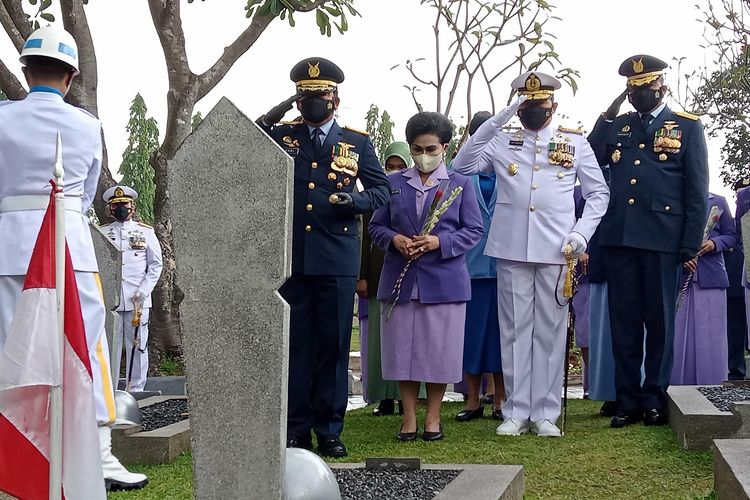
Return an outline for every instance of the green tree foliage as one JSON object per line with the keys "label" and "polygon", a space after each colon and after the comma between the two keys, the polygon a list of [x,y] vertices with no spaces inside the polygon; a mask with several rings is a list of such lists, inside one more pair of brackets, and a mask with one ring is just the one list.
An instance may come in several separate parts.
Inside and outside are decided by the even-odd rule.
{"label": "green tree foliage", "polygon": [[689,105],[696,114],[708,115],[707,130],[709,136],[725,139],[721,151],[721,177],[726,186],[732,186],[738,179],[750,177],[750,48],[747,41],[750,36],[750,0],[723,0],[716,2],[704,0],[702,13],[704,18],[706,47],[713,56],[711,69],[704,68],[689,75],[685,75]]}
{"label": "green tree foliage", "polygon": [[366,116],[366,129],[370,137],[381,164],[385,161],[384,155],[387,148],[394,140],[393,129],[395,125],[387,111],[384,110],[381,115],[378,105],[372,104],[371,105]]}
{"label": "green tree foliage", "polygon": [[6,94],[1,89],[0,91],[0,100],[7,100],[8,98]]}
{"label": "green tree foliage", "polygon": [[129,135],[128,146],[124,152],[119,170],[123,177],[121,183],[135,189],[139,195],[136,201],[137,211],[141,220],[152,224],[154,217],[153,209],[155,189],[154,178],[154,171],[149,161],[150,157],[158,147],[158,126],[154,118],[147,116],[147,107],[139,92],[133,100],[130,109],[130,117],[126,129]]}
{"label": "green tree foliage", "polygon": [[202,121],[203,119],[201,112],[196,112],[193,116],[191,123],[192,130],[194,131]]}

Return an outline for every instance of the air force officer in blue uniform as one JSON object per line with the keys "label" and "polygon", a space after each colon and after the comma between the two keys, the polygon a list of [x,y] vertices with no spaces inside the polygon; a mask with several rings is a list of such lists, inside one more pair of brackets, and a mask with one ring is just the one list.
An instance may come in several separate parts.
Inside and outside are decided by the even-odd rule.
{"label": "air force officer in blue uniform", "polygon": [[[292,264],[292,276],[279,291],[291,307],[287,445],[311,449],[311,429],[316,432],[319,451],[325,456],[342,457],[348,454],[340,438],[348,399],[348,362],[356,278],[359,271],[359,240],[355,215],[372,211],[386,203],[390,195],[389,184],[371,142],[365,133],[339,126],[333,116],[339,104],[337,85],[344,80],[344,73],[333,62],[320,58],[309,58],[300,62],[292,69],[290,77],[296,84],[297,93],[268,112],[259,121],[264,128],[294,160],[294,202]],[[302,115],[302,120],[296,123],[276,125],[291,108],[294,101]],[[364,189],[358,193],[354,186],[359,179]]]}
{"label": "air force officer in blue uniform", "polygon": [[[604,248],[609,289],[609,302],[615,370],[615,378],[618,413],[612,420],[611,427],[623,427],[643,420],[645,425],[663,425],[667,423],[666,394],[672,366],[675,310],[680,263],[693,259],[699,251],[706,218],[708,173],[706,144],[702,125],[697,116],[670,110],[663,101],[667,88],[664,84],[662,71],[668,64],[652,56],[639,55],[626,59],[620,66],[619,73],[627,78],[627,97],[636,110],[613,118],[609,112],[600,118],[588,138],[601,164],[609,166],[611,195],[608,209],[599,227],[599,245]],[[641,364],[645,367],[645,380],[641,382]]]}

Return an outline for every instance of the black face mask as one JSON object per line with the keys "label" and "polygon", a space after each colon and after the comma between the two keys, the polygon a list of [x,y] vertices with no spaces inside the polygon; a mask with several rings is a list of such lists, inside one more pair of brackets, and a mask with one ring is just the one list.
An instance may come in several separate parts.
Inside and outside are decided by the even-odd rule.
{"label": "black face mask", "polygon": [[518,110],[518,115],[521,122],[526,129],[533,130],[538,130],[542,128],[545,123],[553,114],[553,108],[545,108],[538,106],[534,106]]}
{"label": "black face mask", "polygon": [[328,100],[321,97],[308,97],[301,102],[301,113],[304,119],[309,122],[314,124],[323,122],[332,115],[335,109],[335,104],[333,100]]}
{"label": "black face mask", "polygon": [[633,87],[628,94],[630,102],[637,111],[641,113],[646,113],[652,110],[658,106],[662,98],[662,93],[661,89],[653,89],[649,87]]}
{"label": "black face mask", "polygon": [[112,209],[112,214],[115,219],[121,222],[126,221],[130,215],[130,208],[123,206],[117,206]]}

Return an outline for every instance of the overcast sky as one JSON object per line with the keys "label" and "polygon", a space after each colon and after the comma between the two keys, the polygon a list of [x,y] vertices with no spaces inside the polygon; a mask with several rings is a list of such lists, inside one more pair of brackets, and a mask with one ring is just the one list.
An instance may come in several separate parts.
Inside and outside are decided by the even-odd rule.
{"label": "overcast sky", "polygon": [[[355,5],[363,17],[350,20],[350,32],[328,38],[319,34],[313,14],[298,14],[296,29],[277,19],[231,70],[220,85],[195,107],[205,115],[222,96],[226,96],[252,119],[295,92],[288,75],[293,64],[308,56],[328,57],[342,67],[347,79],[340,87],[341,105],[339,123],[364,129],[364,118],[371,102],[389,111],[396,121],[396,139],[403,139],[404,124],[417,110],[403,85],[413,83],[404,71],[389,69],[409,58],[432,58],[434,41],[432,34],[433,11],[416,0],[355,0]],[[552,0],[562,21],[549,23],[548,30],[557,35],[556,46],[564,65],[580,70],[579,91],[575,97],[567,87],[558,93],[559,111],[569,117],[563,123],[574,127],[580,121],[587,130],[624,86],[624,78],[616,74],[621,61],[634,54],[649,53],[671,63],[673,57],[685,57],[683,70],[688,71],[712,59],[701,47],[703,27],[691,0]],[[167,78],[161,50],[145,0],[90,0],[87,9],[99,65],[99,110],[109,150],[110,167],[116,171],[127,140],[125,129],[131,99],[140,91],[163,132],[166,113]],[[196,74],[206,70],[247,25],[243,10],[246,0],[204,0],[189,4],[184,0],[182,12],[190,66]],[[733,199],[718,177],[720,143],[710,142],[711,190]],[[20,76],[17,54],[6,36],[0,40],[0,57]],[[504,96],[514,73],[497,80],[496,95]],[[472,104],[475,110],[490,107],[485,95],[479,93]],[[668,83],[675,89],[677,78],[676,67],[668,75]],[[423,93],[426,110],[435,101]],[[630,110],[626,102],[621,110]]]}

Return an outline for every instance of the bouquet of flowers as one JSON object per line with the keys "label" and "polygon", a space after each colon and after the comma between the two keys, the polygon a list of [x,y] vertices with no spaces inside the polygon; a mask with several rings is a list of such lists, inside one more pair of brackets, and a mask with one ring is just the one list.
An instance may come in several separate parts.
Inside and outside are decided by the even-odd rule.
{"label": "bouquet of flowers", "polygon": [[[718,222],[724,211],[715,205],[711,207],[704,229],[702,243],[708,240],[710,234]],[[677,303],[676,309],[679,309],[690,286],[693,280],[694,275],[694,271],[690,271],[685,280],[681,288]],[[702,254],[700,252],[696,258],[699,259]]]}
{"label": "bouquet of flowers", "polygon": [[[426,218],[419,235],[424,236],[429,235],[450,206],[462,192],[463,188],[459,186],[453,189],[447,199],[443,200],[446,191],[449,186],[449,180],[445,179],[440,182],[437,189]],[[389,319],[396,304],[400,297],[402,283],[412,263],[418,257],[412,257],[408,261],[397,279],[394,285],[388,311],[385,319]]]}

